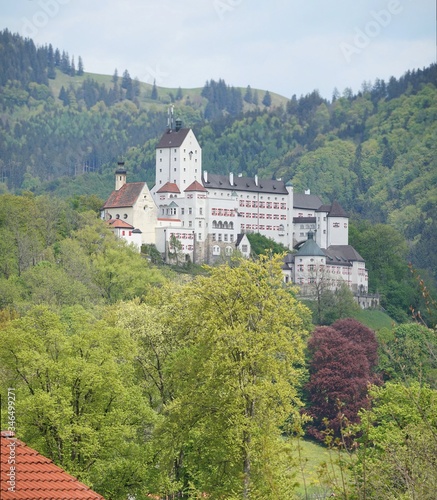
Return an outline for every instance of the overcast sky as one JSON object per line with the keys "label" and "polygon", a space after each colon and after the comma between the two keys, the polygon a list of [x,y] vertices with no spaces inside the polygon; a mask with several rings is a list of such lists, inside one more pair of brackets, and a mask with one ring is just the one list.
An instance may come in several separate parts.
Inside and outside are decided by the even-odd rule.
{"label": "overcast sky", "polygon": [[120,75],[126,68],[132,77],[164,87],[201,88],[207,80],[223,78],[228,85],[264,89],[289,97],[308,93],[317,88],[325,98],[330,98],[335,87],[341,91],[348,86],[357,92],[363,82],[393,76],[399,77],[408,69],[421,68],[436,61],[436,0],[309,0],[305,2],[292,0],[5,0],[0,0],[2,27],[31,38],[39,45],[48,43],[75,56],[83,59],[85,71],[112,75],[116,67]]}

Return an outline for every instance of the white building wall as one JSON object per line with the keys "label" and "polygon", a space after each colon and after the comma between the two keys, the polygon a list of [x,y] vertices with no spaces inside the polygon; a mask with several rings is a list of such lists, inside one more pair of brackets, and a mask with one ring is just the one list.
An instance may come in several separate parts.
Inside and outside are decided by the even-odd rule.
{"label": "white building wall", "polygon": [[321,248],[327,248],[332,245],[348,245],[348,219],[344,217],[328,217],[327,240],[327,246]]}
{"label": "white building wall", "polygon": [[199,144],[192,130],[190,130],[181,145],[177,147],[156,148],[156,179],[154,188],[152,189],[154,196],[161,187],[168,182],[177,184],[181,192],[185,189],[195,180],[201,181],[202,157],[202,152]]}

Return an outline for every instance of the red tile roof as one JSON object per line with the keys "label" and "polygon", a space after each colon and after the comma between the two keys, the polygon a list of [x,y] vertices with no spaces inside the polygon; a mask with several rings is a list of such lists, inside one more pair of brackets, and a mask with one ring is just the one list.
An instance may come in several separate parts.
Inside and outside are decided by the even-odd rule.
{"label": "red tile roof", "polygon": [[120,219],[110,219],[106,221],[111,227],[117,228],[134,229],[134,226],[131,225],[124,221]]}
{"label": "red tile roof", "polygon": [[[5,437],[7,433],[1,432],[1,482],[0,499],[5,500],[14,500],[18,499],[29,500],[104,500],[104,498],[54,464],[52,461],[41,455],[21,441],[13,437]],[[7,463],[12,461],[16,463]]]}
{"label": "red tile roof", "polygon": [[176,183],[167,182],[156,192],[159,193],[180,193],[180,191]]}
{"label": "red tile roof", "polygon": [[113,191],[107,200],[103,208],[103,209],[107,208],[132,207],[137,200],[141,192],[145,185],[145,182],[136,182],[132,183],[127,183],[122,186],[118,191]]}
{"label": "red tile roof", "polygon": [[207,188],[206,190],[198,181],[195,181],[189,185],[185,190],[185,192],[192,191],[196,191],[207,192]]}

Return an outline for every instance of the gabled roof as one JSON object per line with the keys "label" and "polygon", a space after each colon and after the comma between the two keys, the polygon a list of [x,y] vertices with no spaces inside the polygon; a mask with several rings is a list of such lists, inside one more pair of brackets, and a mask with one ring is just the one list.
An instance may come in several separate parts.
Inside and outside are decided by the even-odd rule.
{"label": "gabled roof", "polygon": [[112,227],[117,228],[129,229],[130,230],[134,229],[134,226],[131,225],[124,221],[120,219],[110,219],[105,222],[108,224]]}
{"label": "gabled roof", "polygon": [[156,192],[159,193],[180,193],[180,191],[178,187],[175,183],[167,182]]}
{"label": "gabled roof", "polygon": [[337,201],[333,201],[329,215],[331,217],[343,217],[347,218],[348,216],[345,211]]}
{"label": "gabled roof", "polygon": [[208,174],[206,182],[203,178],[203,186],[208,189],[225,189],[235,191],[242,191],[277,194],[283,194],[287,196],[288,192],[283,181],[268,179],[258,179],[257,185],[254,178],[234,176],[233,179],[233,184],[232,186],[228,175]]}
{"label": "gabled roof", "polygon": [[145,182],[136,182],[132,183],[127,183],[122,186],[118,191],[113,191],[105,203],[102,209],[109,208],[113,208],[132,207],[137,200],[141,192],[145,185]]}
{"label": "gabled roof", "polygon": [[348,218],[348,216],[344,209],[341,206],[337,201],[335,201],[330,205],[321,205],[317,210],[317,212],[327,212],[329,217],[341,217]]}
{"label": "gabled roof", "polygon": [[190,130],[189,128],[182,128],[178,130],[172,129],[167,130],[163,135],[160,140],[156,148],[161,148],[180,147],[184,141]]}
{"label": "gabled roof", "polygon": [[[237,247],[239,246],[246,235],[244,234],[246,233],[239,233],[237,236],[235,243],[236,248]],[[248,239],[246,237],[247,241],[250,243]]]}
{"label": "gabled roof", "polygon": [[[1,432],[1,485],[0,496],[2,500],[13,500],[17,499],[30,500],[104,500],[104,498],[54,464],[53,462],[14,437],[5,437],[11,433]],[[14,491],[8,491],[12,484],[8,483],[11,466],[7,461],[14,455],[15,479]]]}
{"label": "gabled roof", "polygon": [[302,245],[297,253],[298,256],[325,256],[325,254],[313,238],[314,234],[311,232],[309,232],[307,241]]}
{"label": "gabled roof", "polygon": [[293,193],[293,208],[310,209],[315,210],[319,208],[322,204],[321,199],[317,195],[297,193]]}
{"label": "gabled roof", "polygon": [[333,261],[333,263],[341,261],[345,261],[350,262],[357,261],[364,262],[364,260],[358,252],[350,245],[331,245],[325,250],[325,254]]}
{"label": "gabled roof", "polygon": [[196,180],[190,184],[184,191],[186,192],[191,191],[196,191],[207,192],[207,190]]}

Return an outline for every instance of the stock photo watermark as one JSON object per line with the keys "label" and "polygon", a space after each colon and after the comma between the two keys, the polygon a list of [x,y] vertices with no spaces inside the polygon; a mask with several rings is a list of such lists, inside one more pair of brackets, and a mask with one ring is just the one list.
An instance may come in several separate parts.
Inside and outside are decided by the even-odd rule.
{"label": "stock photo watermark", "polygon": [[387,4],[385,8],[378,11],[370,11],[370,15],[371,19],[367,21],[365,25],[361,27],[355,27],[354,32],[353,43],[348,43],[344,42],[340,43],[340,49],[348,64],[352,61],[353,56],[358,55],[371,44],[372,40],[378,37],[385,28],[389,26],[395,17],[403,12],[404,8],[400,1],[401,0],[390,0]]}
{"label": "stock photo watermark", "polygon": [[9,439],[7,446],[8,450],[7,463],[9,467],[5,477],[7,477],[6,482],[8,491],[15,492],[16,484],[16,442],[15,438],[16,424],[16,417],[15,404],[16,402],[15,389],[10,387],[7,393],[7,420],[8,424],[7,431],[3,434]]}
{"label": "stock photo watermark", "polygon": [[234,11],[236,7],[240,6],[243,2],[244,0],[213,0],[214,8],[220,19],[223,20],[226,14],[227,14]]}
{"label": "stock photo watermark", "polygon": [[61,8],[61,6],[69,4],[71,0],[38,0],[36,3],[39,8],[30,18],[26,17],[22,18],[23,25],[22,26],[22,31],[26,37],[35,37],[39,31],[39,30],[47,26],[51,19],[55,18],[58,14]]}
{"label": "stock photo watermark", "polygon": [[162,86],[169,74],[162,70],[159,66],[155,66],[153,69],[150,65],[145,68],[146,71],[140,79],[140,81],[151,84],[155,82],[158,85]]}

